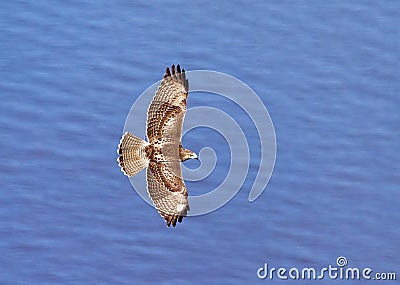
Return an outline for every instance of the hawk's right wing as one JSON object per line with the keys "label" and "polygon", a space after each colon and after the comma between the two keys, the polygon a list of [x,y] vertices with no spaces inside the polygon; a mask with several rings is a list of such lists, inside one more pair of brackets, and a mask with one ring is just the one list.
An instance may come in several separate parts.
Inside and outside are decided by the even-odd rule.
{"label": "hawk's right wing", "polygon": [[172,224],[175,227],[177,221],[182,222],[183,217],[186,216],[189,206],[187,196],[188,198],[188,193],[182,178],[180,176],[176,176],[165,164],[161,163],[150,162],[150,163],[147,169],[147,186],[148,192],[156,208],[160,214],[165,220],[168,227]]}

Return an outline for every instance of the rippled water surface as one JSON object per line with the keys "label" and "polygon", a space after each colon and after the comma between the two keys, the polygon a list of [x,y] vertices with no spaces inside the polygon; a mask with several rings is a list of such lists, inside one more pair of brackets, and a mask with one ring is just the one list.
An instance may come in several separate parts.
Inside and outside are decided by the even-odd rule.
{"label": "rippled water surface", "polygon": [[[278,279],[261,281],[256,270],[266,263],[271,267],[323,267],[335,265],[338,256],[345,256],[352,267],[370,267],[376,272],[399,272],[400,132],[400,4],[396,1],[268,1],[250,2],[232,1],[225,5],[214,1],[171,2],[161,1],[136,2],[132,1],[5,1],[0,4],[0,177],[0,284],[237,284],[280,283]],[[222,108],[239,122],[246,135],[253,152],[248,176],[238,195],[222,208],[207,215],[187,218],[174,229],[167,228],[158,214],[139,197],[117,167],[115,151],[131,106],[140,94],[163,75],[164,67],[178,62],[188,70],[205,69],[225,72],[240,79],[254,89],[269,111],[275,127],[278,151],[274,173],[264,193],[253,203],[248,202],[247,198],[258,169],[259,157],[257,137],[250,119],[240,113],[235,104],[221,100],[209,94],[191,94],[188,107],[207,105]],[[190,193],[196,195],[208,192],[222,182],[229,167],[229,147],[223,137],[213,130],[199,128],[184,136],[184,144],[197,151],[206,146],[212,146],[218,157],[217,169],[204,181],[187,183]],[[326,285],[345,281],[326,279],[313,282]],[[313,281],[299,280],[295,284],[309,284]],[[187,167],[196,167],[196,162],[189,162]],[[380,282],[395,285],[395,281]]]}

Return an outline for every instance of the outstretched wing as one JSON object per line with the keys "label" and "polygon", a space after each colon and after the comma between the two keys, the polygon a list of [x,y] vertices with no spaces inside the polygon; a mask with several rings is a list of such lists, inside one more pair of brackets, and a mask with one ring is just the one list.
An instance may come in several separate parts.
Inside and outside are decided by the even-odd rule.
{"label": "outstretched wing", "polygon": [[188,94],[188,90],[189,86],[186,77],[184,69],[181,70],[179,64],[176,71],[174,65],[172,65],[171,70],[167,67],[164,77],[149,107],[147,115],[147,136],[150,143],[153,144],[162,139],[166,141],[180,142],[182,131],[183,120],[186,112],[186,102]]}
{"label": "outstretched wing", "polygon": [[187,198],[187,190],[182,177],[179,152],[179,148],[181,141],[183,120],[186,112],[186,103],[189,85],[185,75],[184,69],[181,70],[178,64],[176,69],[173,64],[171,70],[167,67],[164,77],[149,107],[147,117],[147,135],[149,143],[153,145],[155,150],[154,154],[157,158],[157,162],[151,162],[148,167],[147,172],[147,186],[149,194],[156,208],[166,221],[168,226],[172,223],[174,227],[177,221],[181,222],[189,209]]}
{"label": "outstretched wing", "polygon": [[187,197],[188,193],[182,178],[174,174],[165,164],[161,163],[150,162],[150,163],[147,169],[147,186],[148,192],[156,208],[160,214],[165,220],[168,227],[172,224],[175,227],[177,221],[182,222],[183,217],[186,216],[189,206]]}

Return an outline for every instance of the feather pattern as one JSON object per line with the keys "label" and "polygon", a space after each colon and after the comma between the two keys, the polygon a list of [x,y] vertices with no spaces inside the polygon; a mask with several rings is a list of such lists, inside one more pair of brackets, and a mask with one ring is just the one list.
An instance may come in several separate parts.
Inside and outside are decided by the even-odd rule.
{"label": "feather pattern", "polygon": [[184,69],[172,65],[170,70],[167,66],[164,76],[148,109],[146,125],[146,132],[148,143],[128,133],[122,138],[118,151],[120,155],[118,160],[123,172],[130,176],[135,174],[147,166],[146,178],[147,184],[147,191],[160,215],[164,218],[168,227],[172,224],[175,228],[176,222],[182,222],[183,217],[186,216],[189,209],[188,198],[188,193],[182,177],[181,162],[188,158],[181,156],[191,151],[184,149],[181,144],[182,128],[186,110],[186,103],[188,95],[189,85]]}

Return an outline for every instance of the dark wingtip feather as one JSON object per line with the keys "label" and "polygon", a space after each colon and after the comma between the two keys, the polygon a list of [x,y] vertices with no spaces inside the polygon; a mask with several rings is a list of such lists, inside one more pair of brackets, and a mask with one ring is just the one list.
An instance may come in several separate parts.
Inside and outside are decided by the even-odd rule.
{"label": "dark wingtip feather", "polygon": [[165,73],[164,78],[171,76],[171,73],[169,68],[167,65]]}
{"label": "dark wingtip feather", "polygon": [[165,215],[164,218],[167,227],[170,227],[172,223],[173,228],[174,227],[176,227],[177,222],[182,223],[183,218],[185,215],[185,214],[183,215]]}
{"label": "dark wingtip feather", "polygon": [[172,216],[170,215],[168,216],[167,217],[166,215],[165,220],[167,224],[167,227],[170,227],[172,219]]}
{"label": "dark wingtip feather", "polygon": [[176,81],[181,83],[184,87],[186,91],[187,93],[189,89],[189,84],[187,79],[186,78],[185,70],[183,67],[181,70],[180,64],[177,64],[176,69],[174,64],[172,64],[171,67],[172,68],[166,67],[166,71],[164,75],[164,78],[171,77]]}

